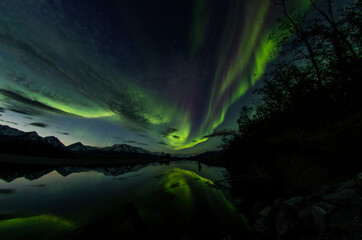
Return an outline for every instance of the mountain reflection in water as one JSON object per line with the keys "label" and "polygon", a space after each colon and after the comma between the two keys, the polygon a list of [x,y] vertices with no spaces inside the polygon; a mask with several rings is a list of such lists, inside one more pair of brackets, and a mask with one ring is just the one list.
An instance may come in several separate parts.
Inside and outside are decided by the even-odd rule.
{"label": "mountain reflection in water", "polygon": [[242,234],[246,229],[247,224],[245,219],[234,206],[227,191],[228,185],[218,185],[213,182],[222,182],[227,174],[226,170],[222,168],[203,165],[201,170],[198,162],[172,162],[167,165],[156,164],[101,168],[65,167],[54,169],[29,168],[25,169],[1,168],[0,173],[0,199],[0,239],[19,239],[23,238],[32,239],[92,239],[96,237],[104,239],[220,239],[230,236]]}

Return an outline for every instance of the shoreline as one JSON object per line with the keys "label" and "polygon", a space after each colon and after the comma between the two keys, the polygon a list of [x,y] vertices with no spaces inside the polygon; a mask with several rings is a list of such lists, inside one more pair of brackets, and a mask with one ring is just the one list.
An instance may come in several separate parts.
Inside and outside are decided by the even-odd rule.
{"label": "shoreline", "polygon": [[167,163],[171,161],[179,161],[174,159],[130,159],[100,158],[65,158],[40,157],[34,156],[29,156],[6,154],[0,153],[0,165],[25,166],[89,166],[112,165],[133,165],[140,164],[157,163],[155,162],[162,163]]}

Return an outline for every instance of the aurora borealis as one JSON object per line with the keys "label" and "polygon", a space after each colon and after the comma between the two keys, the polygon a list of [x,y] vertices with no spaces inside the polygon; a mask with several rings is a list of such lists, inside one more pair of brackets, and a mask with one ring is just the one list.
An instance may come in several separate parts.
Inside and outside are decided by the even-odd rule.
{"label": "aurora borealis", "polygon": [[[210,0],[163,1],[149,1],[121,0],[117,1],[47,0],[1,0],[0,5],[0,122],[25,131],[36,131],[42,136],[51,135],[56,136],[66,145],[79,141],[89,145],[104,146],[119,143],[127,143],[154,151],[191,153],[214,149],[219,144],[218,140],[204,138],[216,129],[233,128],[239,109],[247,100],[243,98],[247,91],[256,84],[273,58],[274,46],[268,39],[269,34],[277,29],[276,18],[277,9],[270,7],[269,0],[214,1]],[[303,7],[304,1],[292,1],[298,7]]]}

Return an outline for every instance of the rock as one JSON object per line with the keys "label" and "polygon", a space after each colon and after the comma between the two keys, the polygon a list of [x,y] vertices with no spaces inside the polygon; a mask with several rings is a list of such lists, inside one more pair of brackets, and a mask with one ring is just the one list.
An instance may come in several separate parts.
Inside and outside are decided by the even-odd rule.
{"label": "rock", "polygon": [[317,195],[317,196],[321,196],[325,194],[328,194],[330,192],[331,188],[331,186],[327,186],[325,185],[323,186],[322,186]]}
{"label": "rock", "polygon": [[265,217],[270,216],[271,210],[272,212],[272,207],[270,206],[268,206],[264,208],[264,209],[257,214],[260,216],[261,216]]}
{"label": "rock", "polygon": [[314,223],[313,218],[313,205],[310,204],[301,209],[300,208],[297,212],[297,218],[300,225],[302,229],[303,233],[304,233],[309,236],[313,236],[313,235],[317,234],[318,230]]}
{"label": "rock", "polygon": [[358,174],[357,174],[354,180],[355,184],[360,188],[362,188],[362,172]]}
{"label": "rock", "polygon": [[343,182],[337,185],[337,189],[333,192],[339,192],[344,190],[348,190],[355,189],[355,184],[354,180],[350,180],[350,181]]}
{"label": "rock", "polygon": [[289,212],[285,210],[282,210],[278,212],[275,224],[276,226],[276,230],[278,238],[283,239],[292,239],[293,236],[298,236],[299,229],[298,226],[299,225],[296,219]]}
{"label": "rock", "polygon": [[301,203],[302,203],[303,199],[303,197],[299,196],[295,197],[289,199],[285,201],[284,200],[284,204],[291,206],[297,205]]}
{"label": "rock", "polygon": [[273,206],[276,208],[281,208],[282,207],[282,203],[283,203],[282,199],[277,199],[273,202]]}
{"label": "rock", "polygon": [[358,198],[358,195],[354,189],[347,189],[337,192],[333,193],[323,196],[322,200],[332,204],[344,206],[352,204],[354,200]]}
{"label": "rock", "polygon": [[273,219],[265,217],[261,217],[255,221],[254,228],[259,234],[270,237],[275,236],[275,227]]}
{"label": "rock", "polygon": [[362,239],[362,222],[361,217],[362,205],[362,201],[359,201],[359,203],[357,203],[352,206],[348,207],[338,208],[330,217],[328,222],[329,228],[335,232],[339,232],[343,231],[347,236],[348,234],[348,239]]}
{"label": "rock", "polygon": [[328,224],[327,219],[329,215],[335,208],[334,206],[328,203],[322,202],[315,204],[312,208],[312,212],[313,222],[315,226],[318,230],[322,232],[326,232],[328,227]]}
{"label": "rock", "polygon": [[270,237],[275,236],[275,226],[274,222],[275,220],[273,217],[273,210],[271,206],[268,206],[258,213],[259,218],[255,221],[254,228],[259,234]]}
{"label": "rock", "polygon": [[362,173],[359,173],[353,180],[333,185],[327,186],[322,191],[316,192],[308,196],[298,196],[286,200],[276,199],[272,206],[267,206],[256,215],[256,220],[254,224],[255,231],[260,234],[271,239],[312,239],[316,240],[339,239],[362,239],[362,198],[361,194],[362,180]]}

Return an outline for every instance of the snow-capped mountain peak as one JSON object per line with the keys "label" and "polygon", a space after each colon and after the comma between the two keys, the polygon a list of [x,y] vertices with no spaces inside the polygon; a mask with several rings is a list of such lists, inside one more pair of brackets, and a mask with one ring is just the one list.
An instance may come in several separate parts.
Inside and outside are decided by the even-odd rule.
{"label": "snow-capped mountain peak", "polygon": [[80,152],[96,150],[99,148],[88,146],[83,145],[81,142],[77,142],[77,143],[72,144],[66,147],[68,150],[76,152]]}
{"label": "snow-capped mountain peak", "polygon": [[24,148],[31,154],[38,154],[42,155],[44,149],[45,155],[52,151],[62,151],[67,157],[70,152],[75,154],[76,156],[87,157],[123,157],[127,155],[127,157],[140,157],[138,156],[147,157],[156,156],[155,154],[148,151],[140,147],[137,147],[125,144],[115,144],[115,145],[103,148],[99,148],[90,146],[86,146],[79,142],[70,145],[66,147],[64,145],[59,139],[53,136],[43,137],[39,136],[35,131],[29,132],[24,132],[4,125],[0,125],[0,143],[13,144],[13,149],[18,150],[15,146]]}
{"label": "snow-capped mountain peak", "polygon": [[59,139],[53,136],[47,136],[49,137],[45,137],[44,140],[47,143],[55,147],[62,148],[64,148],[65,147],[63,143],[61,143]]}
{"label": "snow-capped mountain peak", "polygon": [[102,150],[106,151],[119,152],[136,153],[144,153],[144,154],[148,153],[147,151],[139,147],[135,147],[125,144],[116,144],[110,147],[107,147]]}

